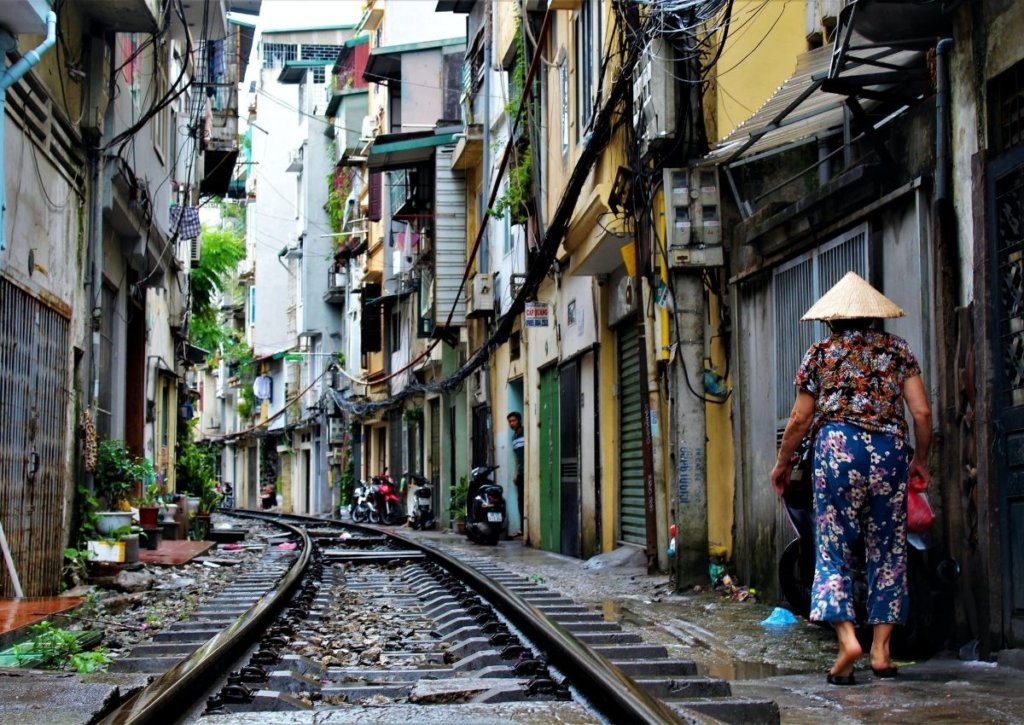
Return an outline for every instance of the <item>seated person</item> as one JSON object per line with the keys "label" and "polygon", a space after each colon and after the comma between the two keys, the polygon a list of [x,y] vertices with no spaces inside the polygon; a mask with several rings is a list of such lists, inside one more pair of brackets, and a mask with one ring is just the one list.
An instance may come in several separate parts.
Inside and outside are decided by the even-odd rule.
{"label": "seated person", "polygon": [[262,488],[260,500],[260,508],[263,510],[268,510],[277,506],[277,498],[275,484],[266,483]]}

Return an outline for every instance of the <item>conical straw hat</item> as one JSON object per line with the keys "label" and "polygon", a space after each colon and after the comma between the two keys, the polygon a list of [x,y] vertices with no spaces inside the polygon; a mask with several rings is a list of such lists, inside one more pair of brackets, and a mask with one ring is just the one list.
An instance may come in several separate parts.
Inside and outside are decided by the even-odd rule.
{"label": "conical straw hat", "polygon": [[833,320],[866,318],[875,319],[901,317],[905,315],[904,311],[854,272],[850,271],[818,300],[805,314],[800,320],[821,320],[826,321]]}

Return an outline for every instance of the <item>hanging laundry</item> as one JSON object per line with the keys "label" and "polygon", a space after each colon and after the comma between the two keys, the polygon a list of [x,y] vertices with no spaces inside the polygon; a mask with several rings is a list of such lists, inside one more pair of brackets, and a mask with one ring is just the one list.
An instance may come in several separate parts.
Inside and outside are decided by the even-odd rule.
{"label": "hanging laundry", "polygon": [[172,204],[170,208],[170,230],[172,234],[177,234],[177,239],[188,240],[198,238],[201,232],[201,228],[198,207],[184,206],[177,204]]}

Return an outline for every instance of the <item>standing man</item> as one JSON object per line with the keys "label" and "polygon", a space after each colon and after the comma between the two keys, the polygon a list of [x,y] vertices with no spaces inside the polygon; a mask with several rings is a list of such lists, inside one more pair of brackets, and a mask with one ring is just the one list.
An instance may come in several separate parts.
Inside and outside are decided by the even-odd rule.
{"label": "standing man", "polygon": [[514,411],[507,414],[507,420],[509,424],[512,436],[512,447],[515,463],[513,478],[516,488],[516,492],[520,522],[520,531],[512,536],[521,536],[525,521],[524,500],[524,454],[525,440],[521,413]]}

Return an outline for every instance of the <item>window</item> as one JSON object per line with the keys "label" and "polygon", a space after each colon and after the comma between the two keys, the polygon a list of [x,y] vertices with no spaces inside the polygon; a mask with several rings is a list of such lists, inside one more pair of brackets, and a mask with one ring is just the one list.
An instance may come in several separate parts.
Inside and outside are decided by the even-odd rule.
{"label": "window", "polygon": [[778,429],[785,427],[792,405],[794,392],[793,381],[797,369],[810,345],[826,336],[828,327],[822,322],[801,322],[800,319],[817,299],[849,271],[868,277],[867,225],[863,225],[830,242],[777,268],[773,276],[772,292],[775,326],[775,410]]}
{"label": "window", "polygon": [[568,69],[568,61],[564,56],[563,51],[563,57],[558,70],[559,75],[560,97],[560,130],[561,150],[563,157],[567,156],[569,148],[569,92]]}
{"label": "window", "polygon": [[595,0],[583,0],[575,24],[577,67],[576,100],[576,142],[580,141],[583,129],[589,126],[593,112],[593,105],[595,74],[595,58],[599,57],[601,51],[600,24],[599,9],[595,7]]}
{"label": "window", "polygon": [[256,323],[256,291],[255,284],[249,288],[249,323],[250,327],[254,327]]}
{"label": "window", "polygon": [[263,66],[269,68],[280,68],[286,61],[292,61],[297,59],[297,45],[293,44],[277,43],[263,43]]}
{"label": "window", "polygon": [[[168,106],[154,114],[151,126],[153,147],[161,164],[166,164],[167,130],[167,116],[171,112]],[[154,97],[157,104],[167,93],[168,80],[167,75],[168,64],[164,61],[163,55],[166,51],[158,44],[154,47],[153,56],[153,67]]]}
{"label": "window", "polygon": [[512,252],[512,240],[511,217],[510,211],[507,207],[504,211],[502,218],[503,251],[506,256]]}
{"label": "window", "polygon": [[992,142],[992,150],[996,153],[1002,153],[1017,145],[1024,143],[1024,60],[1013,66],[995,78],[990,85],[990,118]]}

